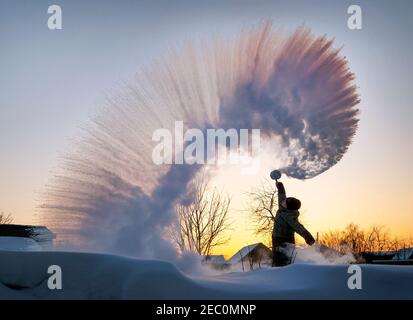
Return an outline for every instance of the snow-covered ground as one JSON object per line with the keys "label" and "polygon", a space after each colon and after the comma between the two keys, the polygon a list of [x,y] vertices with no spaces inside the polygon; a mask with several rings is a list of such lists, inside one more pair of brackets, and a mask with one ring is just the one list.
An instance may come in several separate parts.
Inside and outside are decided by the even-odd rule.
{"label": "snow-covered ground", "polygon": [[10,251],[41,251],[42,249],[40,245],[34,240],[30,238],[20,237],[7,237],[1,236],[0,239],[0,246],[1,250]]}
{"label": "snow-covered ground", "polygon": [[[201,276],[189,276],[182,273],[171,263],[153,260],[146,260],[110,255],[86,253],[60,252],[32,252],[0,251],[0,299],[385,299],[413,299],[413,266],[392,266],[362,265],[362,290],[348,290],[347,281],[351,275],[347,273],[348,265],[295,264],[288,267],[264,269],[248,272],[232,272],[217,274],[206,273]],[[62,290],[50,290],[47,285],[49,275],[47,271],[50,265],[59,265],[62,271]]]}

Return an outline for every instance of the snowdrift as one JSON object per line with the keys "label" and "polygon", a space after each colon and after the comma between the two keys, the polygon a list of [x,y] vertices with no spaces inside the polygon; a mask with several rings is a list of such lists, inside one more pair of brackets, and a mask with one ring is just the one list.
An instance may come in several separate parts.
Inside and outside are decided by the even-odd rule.
{"label": "snowdrift", "polygon": [[[347,281],[350,276],[347,272],[348,265],[322,265],[296,264],[281,268],[262,269],[257,271],[224,273],[219,275],[189,276],[182,273],[171,263],[154,260],[146,260],[102,254],[63,252],[32,252],[0,251],[0,299],[413,299],[413,267],[405,266],[384,266],[362,265],[362,290],[348,290]],[[50,265],[58,265],[62,268],[63,290],[50,290],[47,285],[48,277],[47,270]]]}

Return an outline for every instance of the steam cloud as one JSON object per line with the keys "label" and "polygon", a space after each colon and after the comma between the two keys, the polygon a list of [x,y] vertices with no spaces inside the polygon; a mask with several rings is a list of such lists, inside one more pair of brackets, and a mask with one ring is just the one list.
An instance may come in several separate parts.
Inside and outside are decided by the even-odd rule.
{"label": "steam cloud", "polygon": [[333,46],[333,40],[314,36],[304,27],[286,36],[275,31],[269,22],[252,30],[242,32],[235,41],[217,40],[205,45],[190,45],[178,52],[173,52],[139,71],[135,80],[110,99],[73,151],[66,157],[61,169],[48,185],[41,209],[41,220],[56,232],[61,243],[70,247],[174,260],[176,253],[170,242],[163,236],[164,230],[175,218],[174,206],[181,201],[188,201],[188,185],[200,169],[201,165],[172,165],[158,166],[153,163],[151,156],[153,145],[152,134],[158,127],[173,130],[175,121],[183,121],[190,128],[230,128],[261,129],[261,139],[281,138],[283,151],[288,155],[283,172],[289,176],[300,179],[311,178],[327,170],[341,159],[351,142],[356,130],[359,98],[354,81],[346,61]]}

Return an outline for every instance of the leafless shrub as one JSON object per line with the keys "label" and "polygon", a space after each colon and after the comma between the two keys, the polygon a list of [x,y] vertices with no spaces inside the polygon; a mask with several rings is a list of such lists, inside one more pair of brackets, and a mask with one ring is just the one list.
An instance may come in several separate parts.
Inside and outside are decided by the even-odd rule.
{"label": "leafless shrub", "polygon": [[327,232],[321,235],[319,242],[331,248],[344,253],[349,251],[356,255],[360,254],[362,252],[385,251],[396,251],[413,245],[412,240],[401,240],[396,238],[392,238],[383,226],[374,225],[367,229],[363,230],[356,224],[350,223],[344,230]]}
{"label": "leafless shrub", "polygon": [[178,222],[169,228],[170,235],[177,246],[181,253],[190,251],[195,252],[203,256],[208,256],[214,247],[227,243],[229,239],[224,233],[229,229],[229,225],[227,216],[230,203],[230,198],[214,189],[211,193],[207,191],[208,183],[205,177],[197,178],[193,184],[194,190],[194,197],[193,202],[187,205],[178,205],[176,208],[178,218]]}
{"label": "leafless shrub", "polygon": [[268,243],[271,243],[271,236],[276,212],[278,208],[277,193],[276,188],[268,181],[261,184],[261,186],[246,194],[250,200],[251,205],[247,210],[251,215],[253,222],[255,226],[255,231],[257,235],[262,235],[266,237]]}
{"label": "leafless shrub", "polygon": [[13,218],[11,214],[6,214],[2,211],[0,214],[0,224],[10,224],[13,220]]}

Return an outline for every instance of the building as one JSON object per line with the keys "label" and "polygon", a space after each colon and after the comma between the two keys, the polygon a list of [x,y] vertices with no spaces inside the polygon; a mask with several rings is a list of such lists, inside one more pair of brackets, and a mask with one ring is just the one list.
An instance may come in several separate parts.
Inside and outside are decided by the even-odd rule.
{"label": "building", "polygon": [[224,255],[208,255],[204,257],[203,261],[209,263],[214,263],[221,264],[226,263],[226,261],[224,257]]}
{"label": "building", "polygon": [[22,225],[10,224],[0,224],[0,250],[25,251],[36,251],[47,250],[53,248],[53,242],[55,238],[55,234],[50,231],[47,227],[43,226]]}
{"label": "building", "polygon": [[391,251],[369,252],[365,252],[361,253],[361,255],[367,264],[379,264],[402,265],[413,265],[413,248],[405,248],[397,251]]}
{"label": "building", "polygon": [[204,256],[202,263],[207,265],[211,267],[216,270],[226,270],[230,268],[231,266],[225,259],[224,255],[207,255],[209,256]]}
{"label": "building", "polygon": [[266,246],[262,243],[254,243],[256,244],[247,245],[241,249],[227,261],[232,265],[240,264],[244,271],[257,269],[263,266],[267,266],[271,264],[272,255],[272,251]]}

